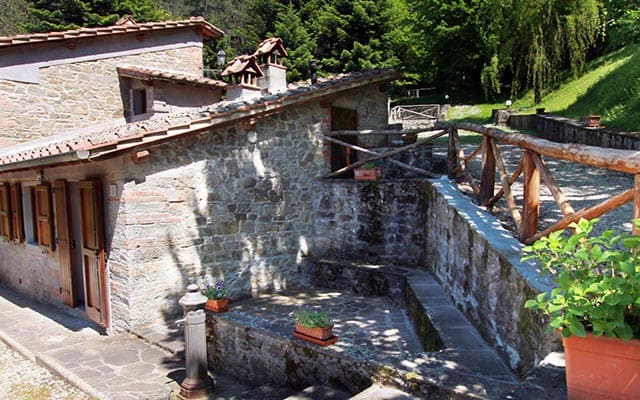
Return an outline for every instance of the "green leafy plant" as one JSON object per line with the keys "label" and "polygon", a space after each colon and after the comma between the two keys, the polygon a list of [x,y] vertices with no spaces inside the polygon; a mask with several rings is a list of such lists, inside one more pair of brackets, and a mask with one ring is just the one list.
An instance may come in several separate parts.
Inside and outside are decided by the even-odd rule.
{"label": "green leafy plant", "polygon": [[294,318],[296,324],[309,328],[325,327],[333,324],[333,321],[328,312],[320,310],[305,309],[297,311],[293,314]]}
{"label": "green leafy plant", "polygon": [[[524,307],[535,310],[540,310],[550,317],[549,330],[559,329],[564,337],[575,335],[584,337],[588,331],[597,336],[619,337],[626,340],[640,337],[640,237],[608,230],[597,236],[590,236],[597,219],[589,221],[583,219],[569,226],[575,230],[570,236],[561,231],[555,232],[525,248],[526,255],[522,260],[537,259],[542,265],[542,274],[550,275],[556,287],[549,293],[545,292],[526,302]],[[636,225],[640,227],[640,220],[635,220]]]}
{"label": "green leafy plant", "polygon": [[221,299],[227,296],[227,289],[225,281],[221,280],[222,281],[218,281],[211,283],[207,283],[201,293],[209,299]]}
{"label": "green leafy plant", "polygon": [[370,161],[363,164],[360,168],[363,169],[375,169],[377,167],[375,163]]}

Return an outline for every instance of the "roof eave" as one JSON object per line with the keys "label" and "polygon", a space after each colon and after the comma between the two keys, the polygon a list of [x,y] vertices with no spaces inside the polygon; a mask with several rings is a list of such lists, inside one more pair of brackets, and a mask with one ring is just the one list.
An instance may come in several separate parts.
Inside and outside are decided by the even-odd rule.
{"label": "roof eave", "polygon": [[349,82],[344,82],[337,86],[322,87],[322,82],[313,90],[308,90],[283,97],[254,104],[247,104],[239,108],[225,112],[212,114],[202,118],[192,120],[187,124],[179,124],[162,129],[143,133],[134,137],[129,137],[119,143],[110,142],[95,145],[91,147],[70,152],[0,165],[0,172],[7,172],[42,167],[51,167],[58,164],[105,160],[125,154],[154,147],[187,135],[197,134],[231,125],[247,119],[263,118],[291,107],[315,101],[323,101],[339,93],[368,85],[378,85],[387,83],[399,78],[400,74],[392,70],[388,70],[383,73],[359,79]]}
{"label": "roof eave", "polygon": [[32,159],[14,162],[0,165],[0,172],[9,172],[21,170],[30,169],[41,167],[48,167],[59,164],[88,160],[90,156],[90,152],[83,150],[77,150],[75,151]]}

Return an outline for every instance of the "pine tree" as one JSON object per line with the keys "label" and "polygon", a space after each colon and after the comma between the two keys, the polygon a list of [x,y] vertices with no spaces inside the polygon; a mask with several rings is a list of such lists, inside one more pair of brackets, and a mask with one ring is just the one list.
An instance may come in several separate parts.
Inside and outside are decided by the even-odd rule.
{"label": "pine tree", "polygon": [[288,68],[287,75],[287,79],[292,82],[307,78],[309,74],[308,70],[308,66],[313,57],[313,51],[316,45],[304,26],[292,3],[290,3],[280,8],[275,25],[275,30],[272,36],[281,37],[287,50],[289,57],[285,60],[285,64]]}
{"label": "pine tree", "polygon": [[60,31],[85,27],[104,26],[113,24],[124,15],[129,14],[138,22],[157,21],[170,18],[170,14],[162,8],[158,8],[153,0],[59,0],[53,1],[38,0],[28,9],[33,22],[25,23],[23,27],[27,32],[39,32]]}

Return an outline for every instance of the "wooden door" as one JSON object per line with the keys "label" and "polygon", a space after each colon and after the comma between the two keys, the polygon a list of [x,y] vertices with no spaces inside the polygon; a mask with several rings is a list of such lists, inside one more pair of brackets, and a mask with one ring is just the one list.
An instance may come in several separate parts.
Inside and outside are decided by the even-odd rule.
{"label": "wooden door", "polygon": [[68,186],[66,180],[55,180],[53,189],[55,202],[57,220],[55,225],[57,238],[56,240],[57,244],[60,266],[60,288],[63,304],[67,305],[71,307],[75,307],[76,303],[74,287],[74,280],[75,262],[73,248],[75,247],[70,236],[71,218],[68,197]]}
{"label": "wooden door", "polygon": [[88,317],[106,328],[108,322],[107,311],[108,307],[106,273],[105,251],[104,247],[102,197],[100,181],[92,180],[78,182],[79,191],[81,238],[81,248],[85,298],[85,310]]}
{"label": "wooden door", "polygon": [[[331,107],[331,130],[357,130],[358,124],[358,118],[357,111],[335,107]],[[357,161],[357,154],[355,150],[333,143],[331,143],[331,167],[332,171],[336,171]],[[357,144],[357,136],[337,135],[335,138],[350,144]],[[353,178],[353,170],[344,173],[339,176],[341,178]]]}

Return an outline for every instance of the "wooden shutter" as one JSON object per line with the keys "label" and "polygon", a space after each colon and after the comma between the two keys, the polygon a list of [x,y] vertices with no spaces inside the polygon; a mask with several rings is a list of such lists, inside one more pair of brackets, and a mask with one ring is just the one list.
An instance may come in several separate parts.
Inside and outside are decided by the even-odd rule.
{"label": "wooden shutter", "polygon": [[55,199],[57,244],[60,266],[60,290],[63,304],[67,305],[71,307],[75,307],[74,279],[74,254],[71,237],[70,238],[71,216],[67,193],[67,180],[55,180],[53,190]]}
{"label": "wooden shutter", "polygon": [[51,251],[55,250],[53,226],[53,214],[51,196],[49,185],[39,185],[35,187],[37,230],[37,237],[40,247]]}
{"label": "wooden shutter", "polygon": [[9,241],[11,240],[11,229],[10,194],[9,185],[6,183],[2,183],[0,186],[0,233],[3,238]]}
{"label": "wooden shutter", "polygon": [[23,222],[22,199],[22,191],[20,183],[13,183],[10,187],[10,198],[12,234],[14,241],[20,243],[24,241],[24,227]]}
{"label": "wooden shutter", "polygon": [[106,272],[106,265],[103,230],[103,206],[100,182],[95,180],[79,181],[78,187],[80,194],[80,206],[82,242],[82,260],[85,294],[85,311],[90,319],[106,327],[108,323],[108,306]]}

